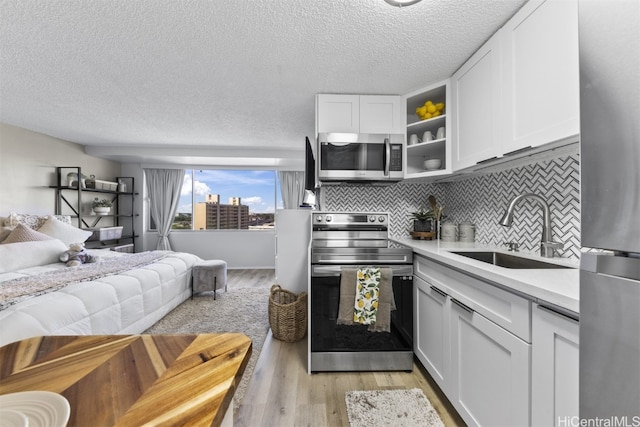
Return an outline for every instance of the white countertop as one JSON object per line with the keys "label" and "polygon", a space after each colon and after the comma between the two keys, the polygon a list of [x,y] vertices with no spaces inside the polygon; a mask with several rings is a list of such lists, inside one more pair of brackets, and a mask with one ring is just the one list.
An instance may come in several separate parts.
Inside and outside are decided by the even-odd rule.
{"label": "white countertop", "polygon": [[[560,258],[544,258],[537,255],[524,252],[509,252],[503,248],[493,247],[471,243],[447,242],[423,240],[416,240],[409,238],[390,238],[395,242],[412,248],[415,253],[484,279],[527,296],[536,302],[546,302],[579,314],[579,260]],[[501,267],[452,253],[451,251],[494,251],[572,267],[565,269],[514,269]]]}

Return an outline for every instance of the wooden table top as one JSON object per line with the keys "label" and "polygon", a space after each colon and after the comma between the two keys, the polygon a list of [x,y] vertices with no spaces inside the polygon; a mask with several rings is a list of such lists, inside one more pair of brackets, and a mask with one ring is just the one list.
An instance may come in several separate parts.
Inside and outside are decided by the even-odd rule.
{"label": "wooden table top", "polygon": [[251,341],[246,335],[235,333],[168,335],[57,336],[36,337],[9,344],[0,348],[0,395],[21,391],[44,390],[59,393],[68,399],[71,409],[68,426],[139,426],[144,424],[157,425],[220,425],[228,409],[251,354]]}

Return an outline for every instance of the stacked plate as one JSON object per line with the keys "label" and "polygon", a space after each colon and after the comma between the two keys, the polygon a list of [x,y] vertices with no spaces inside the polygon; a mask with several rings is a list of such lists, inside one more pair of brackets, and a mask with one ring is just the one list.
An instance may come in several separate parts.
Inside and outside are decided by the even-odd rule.
{"label": "stacked plate", "polygon": [[65,427],[70,415],[70,405],[66,398],[59,394],[47,391],[28,391],[22,392],[0,395],[0,420],[3,427]]}

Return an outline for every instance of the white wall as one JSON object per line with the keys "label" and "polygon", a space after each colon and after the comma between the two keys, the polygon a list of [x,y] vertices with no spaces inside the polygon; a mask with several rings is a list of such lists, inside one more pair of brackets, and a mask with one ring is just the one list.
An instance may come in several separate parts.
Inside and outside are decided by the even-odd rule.
{"label": "white wall", "polygon": [[[234,231],[212,230],[210,231],[177,231],[170,233],[169,239],[173,250],[189,252],[197,255],[204,259],[218,259],[226,261],[229,269],[247,268],[258,268],[271,269],[275,268],[275,232],[263,230],[257,231]],[[145,250],[154,250],[157,242],[157,233],[148,231],[145,235]]]}
{"label": "white wall", "polygon": [[47,187],[56,184],[56,166],[81,166],[85,175],[94,174],[98,179],[111,180],[120,174],[120,164],[86,155],[83,146],[17,127],[0,123],[0,216],[6,216],[11,212],[39,214],[53,214],[55,207],[55,191]]}

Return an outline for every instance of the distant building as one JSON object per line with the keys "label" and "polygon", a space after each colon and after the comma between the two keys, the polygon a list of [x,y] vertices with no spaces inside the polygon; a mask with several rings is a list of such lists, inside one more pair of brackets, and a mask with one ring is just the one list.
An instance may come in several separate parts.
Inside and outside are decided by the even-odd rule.
{"label": "distant building", "polygon": [[241,197],[233,197],[229,198],[229,204],[220,204],[220,195],[208,194],[204,202],[196,203],[194,207],[194,230],[213,229],[249,229],[249,207],[241,204]]}

